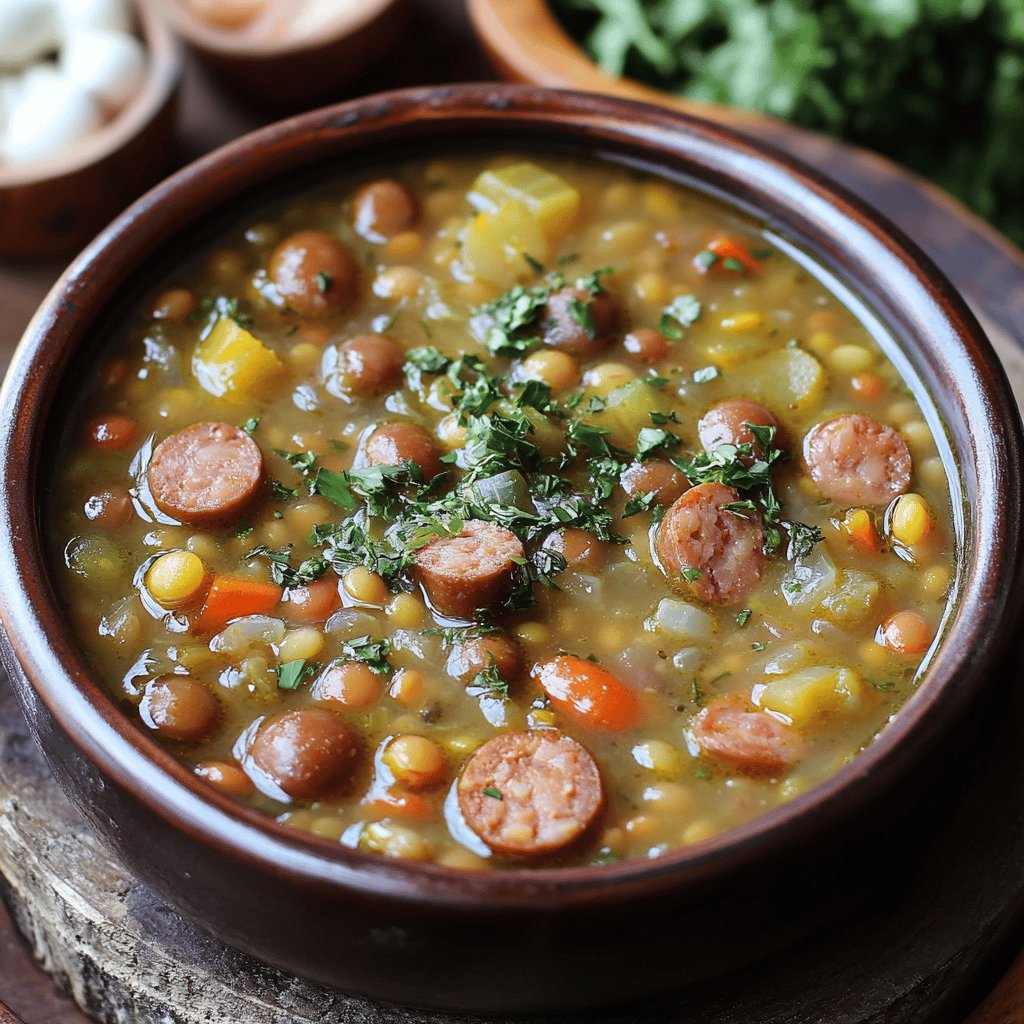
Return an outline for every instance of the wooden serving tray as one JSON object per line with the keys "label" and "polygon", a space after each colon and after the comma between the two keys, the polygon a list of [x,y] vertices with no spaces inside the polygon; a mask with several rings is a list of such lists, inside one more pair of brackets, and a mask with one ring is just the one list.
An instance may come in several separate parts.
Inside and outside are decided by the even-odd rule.
{"label": "wooden serving tray", "polygon": [[[258,964],[205,936],[127,874],[97,843],[54,785],[23,724],[6,679],[0,677],[0,889],[42,966],[75,998],[64,997],[37,965],[0,907],[0,1024],[85,1024],[79,1005],[99,1020],[186,1024],[471,1024],[469,1019],[390,1008],[331,993]],[[1024,712],[1024,687],[1008,686],[1004,705],[983,709],[982,743],[951,750],[957,783],[940,795],[948,813],[922,863],[900,877],[890,877],[884,848],[864,868],[884,880],[885,898],[806,943],[719,986],[593,1020],[611,1024],[895,1024],[935,1021],[961,1022],[1021,949],[1024,914],[1024,762],[1018,755]],[[886,161],[808,133],[767,121],[753,127],[758,135],[795,153],[875,204],[906,230],[950,276],[986,327],[1011,377],[1018,399],[1024,401],[1024,255],[942,193]],[[417,0],[419,10],[406,44],[420,56],[361,85],[361,91],[433,80],[487,78],[459,0]],[[221,96],[191,62],[184,81],[181,159],[191,158],[260,124],[260,118]],[[53,266],[22,267],[0,264],[0,365],[5,365],[22,329],[61,268]],[[1024,954],[970,1024],[1010,1024],[1024,1019]],[[701,938],[680,933],[679,956]],[[493,969],[482,950],[481,963],[466,969]]]}

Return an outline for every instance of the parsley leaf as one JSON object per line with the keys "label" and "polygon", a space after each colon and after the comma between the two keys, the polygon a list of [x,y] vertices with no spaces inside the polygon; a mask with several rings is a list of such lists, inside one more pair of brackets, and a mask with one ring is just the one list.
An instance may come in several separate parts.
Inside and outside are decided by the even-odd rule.
{"label": "parsley leaf", "polygon": [[287,691],[293,691],[298,689],[304,680],[313,676],[318,672],[321,666],[319,662],[309,662],[305,659],[291,661],[278,665],[276,671],[278,688]]}
{"label": "parsley leaf", "polygon": [[390,676],[393,671],[389,658],[392,646],[389,639],[374,640],[365,635],[345,642],[342,646],[342,652],[346,659],[363,663],[374,673],[379,675]]}

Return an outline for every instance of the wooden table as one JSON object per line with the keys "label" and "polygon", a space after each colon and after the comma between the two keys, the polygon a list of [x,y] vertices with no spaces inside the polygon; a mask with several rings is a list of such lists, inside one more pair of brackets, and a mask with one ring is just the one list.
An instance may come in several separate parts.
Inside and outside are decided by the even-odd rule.
{"label": "wooden table", "polygon": [[[985,324],[1010,373],[1019,399],[1024,398],[1024,255],[950,199],[914,177],[877,158],[796,129],[767,122],[759,135],[805,159],[874,204],[911,235],[953,280]],[[416,12],[401,59],[358,82],[358,93],[410,84],[491,77],[475,45],[461,0],[414,0]],[[83,1024],[87,1019],[34,964],[0,905],[0,1024],[17,1022],[16,1012],[26,1024]],[[190,59],[184,81],[177,161],[183,163],[265,122],[263,117],[228,97]],[[0,360],[4,367],[26,323],[62,268],[56,265],[19,266],[0,263]],[[1017,1024],[1024,1019],[1024,956],[1022,952],[1002,982],[970,1019],[969,1024]]]}

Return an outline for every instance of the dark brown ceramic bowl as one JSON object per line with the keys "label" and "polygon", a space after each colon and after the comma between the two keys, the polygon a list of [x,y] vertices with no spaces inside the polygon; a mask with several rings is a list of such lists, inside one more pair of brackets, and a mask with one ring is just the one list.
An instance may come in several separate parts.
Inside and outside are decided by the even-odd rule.
{"label": "dark brown ceramic bowl", "polygon": [[[931,820],[921,817],[948,739],[964,744],[966,726],[998,680],[1004,642],[1016,629],[1021,593],[1021,428],[1006,378],[973,317],[927,258],[872,211],[799,165],[708,122],[623,101],[521,87],[482,85],[397,92],[310,113],[250,135],[187,168],[140,200],[101,235],[62,277],[26,332],[0,396],[0,609],[10,642],[6,660],[32,728],[66,792],[134,871],[222,939],[273,964],[344,989],[388,1000],[453,1009],[536,1011],[620,1001],[729,973],[878,894],[871,886],[883,875],[892,884],[926,841]],[[466,145],[567,150],[622,161],[690,183],[753,213],[835,275],[897,339],[892,355],[926,407],[941,414],[948,432],[948,465],[960,464],[953,511],[963,548],[956,607],[929,674],[905,708],[863,754],[811,792],[734,831],[653,860],[598,867],[470,873],[370,856],[283,827],[211,790],[146,736],[118,710],[77,649],[54,594],[41,533],[54,442],[79,363],[93,356],[109,324],[220,215],[237,213],[309,173],[405,156],[413,160]],[[863,867],[878,864],[878,843],[884,843],[885,873]]]}

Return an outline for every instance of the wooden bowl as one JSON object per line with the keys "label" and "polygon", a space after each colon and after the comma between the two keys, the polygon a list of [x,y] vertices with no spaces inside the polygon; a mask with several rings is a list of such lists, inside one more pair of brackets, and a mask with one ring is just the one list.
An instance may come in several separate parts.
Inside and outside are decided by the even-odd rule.
{"label": "wooden bowl", "polygon": [[147,78],[141,92],[116,118],[64,155],[42,163],[20,166],[0,166],[0,256],[15,258],[53,258],[70,256],[82,248],[97,232],[167,170],[171,160],[181,63],[178,44],[154,6],[154,0],[135,0],[140,32],[148,52]]}
{"label": "wooden bowl", "polygon": [[[1007,380],[990,346],[961,299],[928,259],[876,212],[797,163],[710,122],[616,99],[514,86],[472,85],[388,93],[317,111],[265,128],[193,164],[147,194],[97,238],[61,278],[25,333],[0,394],[0,613],[9,643],[0,647],[33,732],[67,794],[135,873],[221,939],[285,970],[376,999],[457,1010],[552,1013],[566,1008],[632,1002],[652,993],[688,985],[736,984],[743,967],[839,921],[854,907],[890,898],[887,886],[915,865],[941,819],[947,787],[981,703],[995,701],[1018,674],[1003,659],[1020,626],[1024,572],[1021,525],[1024,436]],[[887,328],[889,353],[929,415],[940,415],[947,431],[936,436],[949,468],[961,557],[950,625],[923,682],[898,715],[861,754],[813,790],[734,830],[657,858],[602,866],[471,872],[368,855],[282,825],[212,789],[142,731],[117,707],[77,647],[51,583],[40,517],[70,397],[126,307],[154,288],[160,274],[194,250],[196,237],[210,221],[246,213],[314,171],[405,156],[419,160],[463,146],[566,151],[627,162],[700,189],[756,216],[834,276],[837,292]]]}
{"label": "wooden bowl", "polygon": [[247,28],[229,29],[214,27],[189,11],[182,0],[159,0],[173,27],[197,52],[212,72],[245,101],[281,112],[305,109],[315,102],[335,98],[338,88],[356,77],[397,42],[409,13],[408,0],[362,0],[356,7],[342,12],[319,36],[279,41],[259,37]]}

